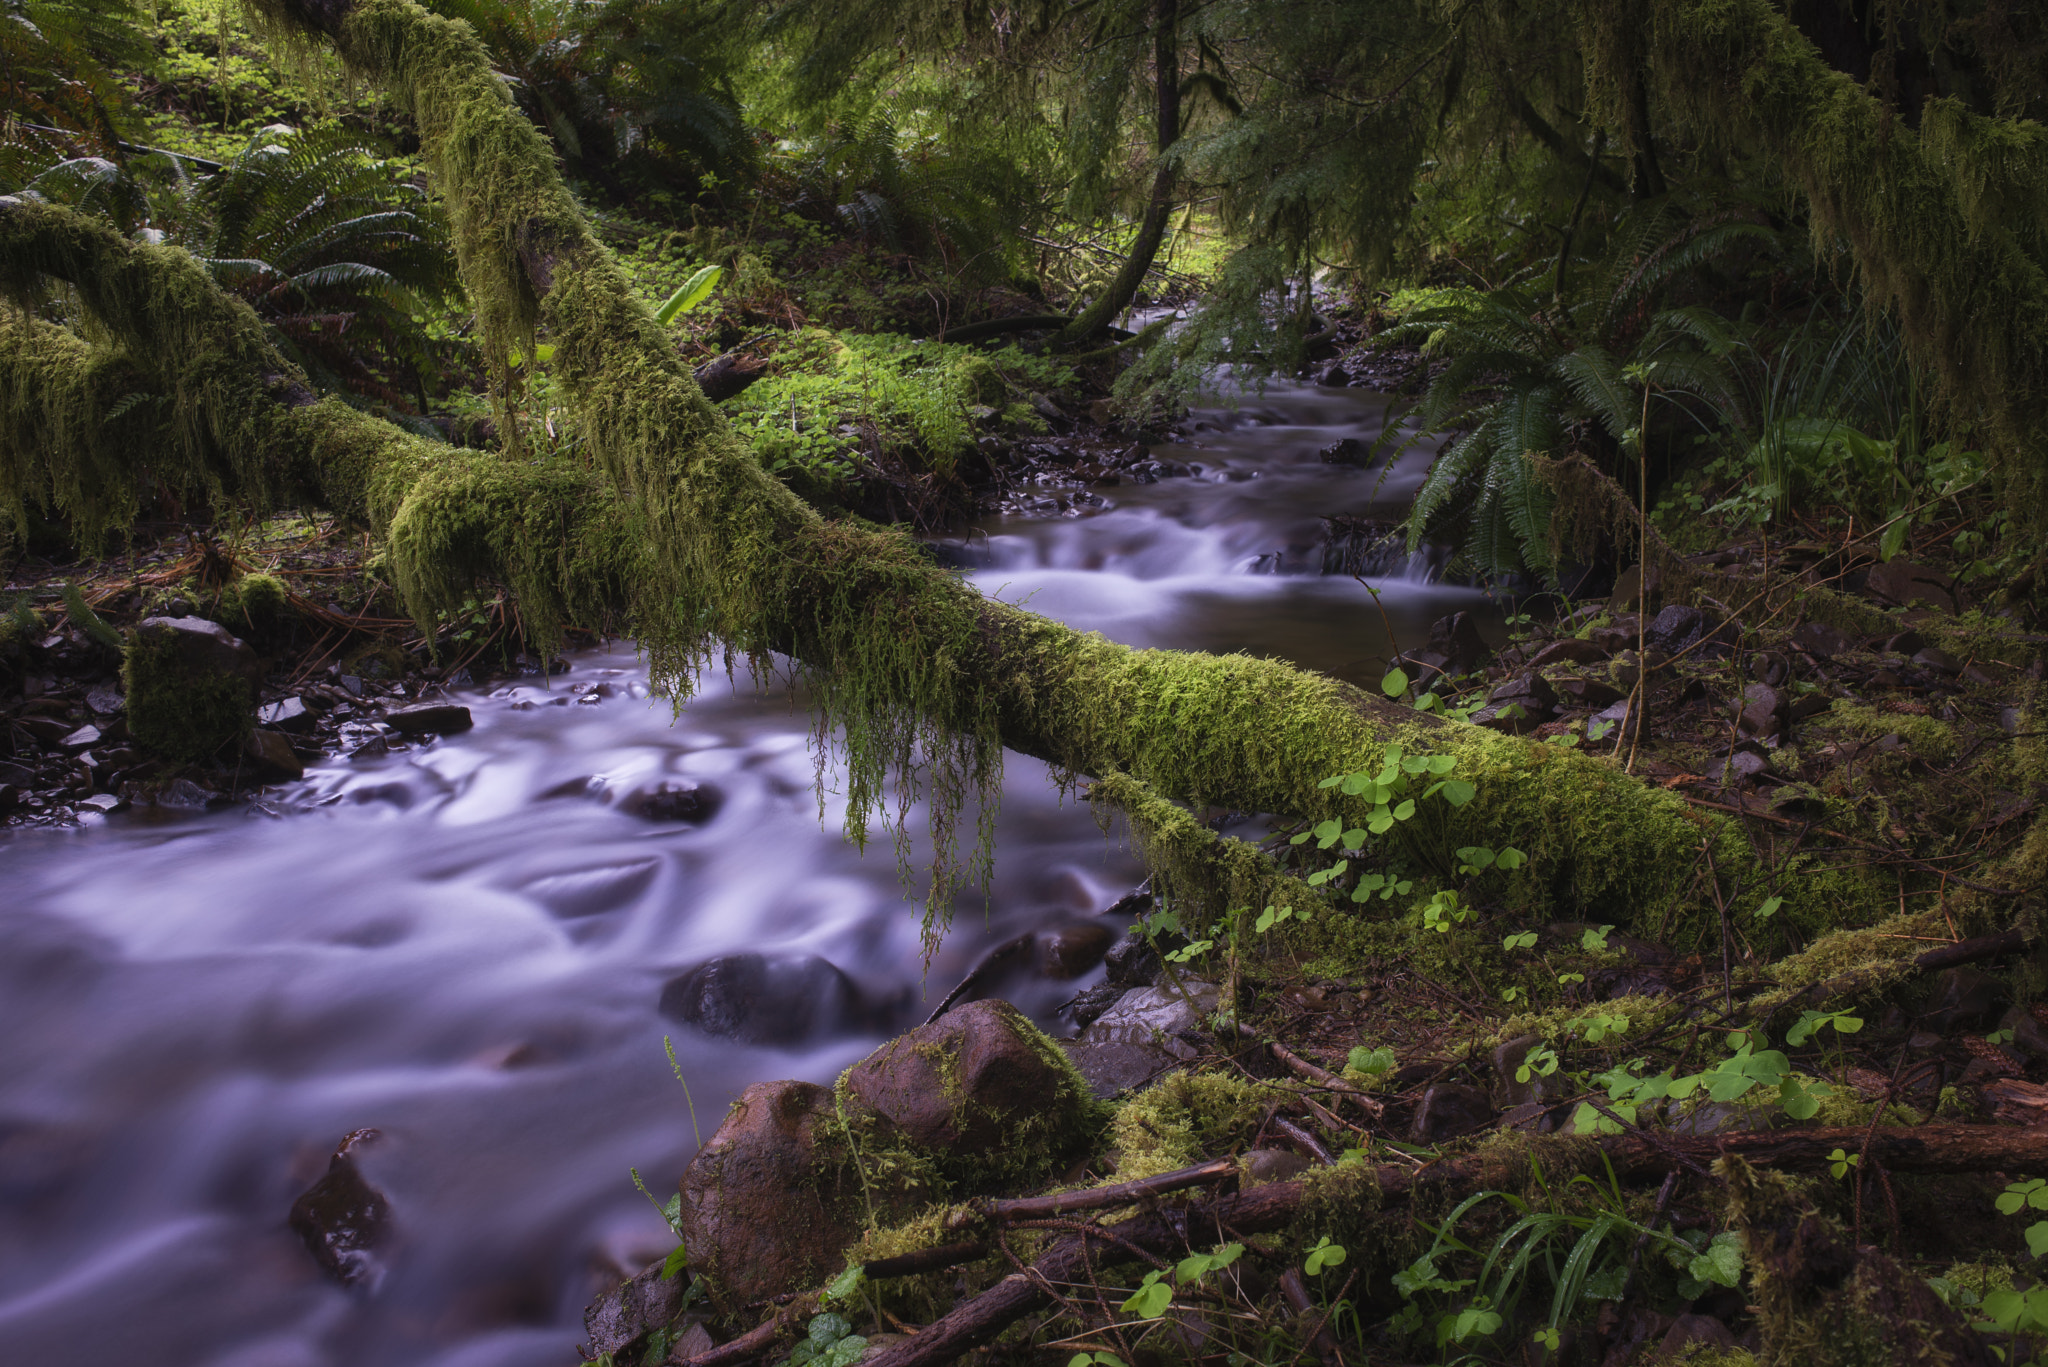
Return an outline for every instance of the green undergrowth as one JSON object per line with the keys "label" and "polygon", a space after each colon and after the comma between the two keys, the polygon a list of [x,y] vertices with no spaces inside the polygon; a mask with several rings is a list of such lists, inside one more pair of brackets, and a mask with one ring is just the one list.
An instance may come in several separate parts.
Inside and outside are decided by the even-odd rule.
{"label": "green undergrowth", "polygon": [[791,335],[774,354],[774,371],[723,406],[736,432],[749,441],[761,462],[772,472],[844,480],[866,462],[883,461],[912,475],[949,475],[978,434],[999,428],[1043,432],[1044,424],[1030,406],[1030,397],[1070,384],[1072,374],[1056,362],[1010,347],[990,354],[973,347],[886,334],[835,333],[813,327]]}

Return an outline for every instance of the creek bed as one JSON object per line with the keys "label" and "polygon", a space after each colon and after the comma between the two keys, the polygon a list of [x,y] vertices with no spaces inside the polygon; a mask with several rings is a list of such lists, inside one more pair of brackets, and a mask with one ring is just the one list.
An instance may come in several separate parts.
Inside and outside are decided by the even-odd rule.
{"label": "creek bed", "polygon": [[[0,1291],[0,1338],[20,1360],[147,1361],[159,1367],[542,1367],[569,1363],[586,1301],[672,1242],[627,1170],[665,1197],[696,1146],[690,1109],[662,1051],[672,1037],[703,1135],[749,1082],[781,1076],[825,1081],[888,1035],[915,1023],[994,944],[1099,917],[1143,872],[1035,760],[1008,759],[991,893],[963,893],[952,934],[923,973],[916,905],[906,901],[886,834],[863,855],[844,842],[832,770],[821,823],[805,715],[786,695],[712,677],[676,720],[628,646],[572,657],[570,674],[467,693],[476,728],[454,737],[322,764],[256,805],[154,822],[123,814],[80,829],[20,831],[0,845]],[[1323,516],[1398,517],[1428,460],[1418,449],[1384,472],[1324,463],[1322,447],[1377,436],[1386,402],[1357,392],[1279,385],[1238,409],[1197,412],[1187,445],[1159,448],[1159,459],[1200,473],[1024,500],[955,547],[983,590],[1132,644],[1268,653],[1371,684],[1395,638],[1415,645],[1435,617],[1485,604],[1477,592],[1433,583],[1419,563],[1364,585],[1318,572]],[[395,1233],[374,1286],[342,1289],[323,1277],[284,1219],[343,1134],[377,1128],[360,1166],[391,1201]],[[716,1037],[660,1014],[663,987],[690,966],[740,953],[799,968],[754,1016],[810,1012],[799,1024]],[[1045,1024],[1101,970],[1073,978],[1014,973],[1002,991]],[[716,799],[677,814],[643,797],[695,787]]]}

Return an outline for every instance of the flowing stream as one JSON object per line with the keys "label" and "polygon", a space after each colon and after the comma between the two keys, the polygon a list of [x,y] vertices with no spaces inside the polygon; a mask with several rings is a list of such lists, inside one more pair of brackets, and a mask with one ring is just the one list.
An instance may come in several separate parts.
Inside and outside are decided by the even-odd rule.
{"label": "flowing stream", "polygon": [[[786,695],[712,677],[676,718],[627,647],[575,656],[570,674],[467,693],[476,728],[433,744],[323,763],[261,804],[162,823],[124,814],[82,830],[21,832],[0,842],[0,1334],[8,1360],[234,1367],[566,1367],[591,1293],[664,1253],[672,1240],[627,1170],[661,1197],[743,1087],[773,1077],[829,1078],[890,1034],[916,1023],[985,951],[1020,934],[1098,918],[1143,872],[1037,762],[1008,757],[992,891],[961,897],[954,931],[923,976],[916,904],[906,901],[886,833],[863,854],[844,841],[831,770],[821,823],[806,716]],[[1047,492],[954,548],[983,590],[1132,644],[1254,651],[1370,683],[1394,637],[1412,646],[1433,618],[1484,601],[1402,564],[1367,588],[1320,569],[1321,514],[1398,515],[1427,459],[1414,451],[1385,473],[1322,463],[1318,448],[1377,435],[1384,400],[1294,385],[1198,417],[1190,445],[1157,452],[1199,473],[1093,491],[1095,501]],[[360,1167],[389,1198],[395,1233],[376,1286],[344,1289],[323,1276],[284,1219],[344,1133],[378,1129]],[[716,1038],[660,1014],[663,985],[692,964],[740,952],[782,964],[808,1012],[775,1046]],[[631,799],[668,784],[716,793],[708,821],[648,821]],[[1049,1026],[1083,977],[1013,976],[1003,993]],[[663,1053],[671,1036],[696,1114]]]}

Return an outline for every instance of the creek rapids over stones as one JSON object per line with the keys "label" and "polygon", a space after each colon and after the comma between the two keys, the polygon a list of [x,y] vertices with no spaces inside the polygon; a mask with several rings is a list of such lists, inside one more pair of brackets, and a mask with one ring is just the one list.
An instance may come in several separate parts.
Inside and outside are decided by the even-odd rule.
{"label": "creek rapids over stones", "polygon": [[[960,895],[953,932],[925,970],[915,900],[906,896],[886,841],[862,853],[843,840],[835,772],[825,770],[822,822],[802,699],[716,679],[675,718],[627,644],[571,656],[569,673],[450,692],[475,723],[456,735],[393,733],[236,809],[80,812],[83,827],[20,830],[0,839],[0,1299],[0,1338],[11,1361],[145,1362],[161,1367],[562,1367],[582,1337],[584,1306],[674,1242],[629,1175],[663,1198],[745,1088],[772,1079],[822,1083],[925,1018],[980,963],[966,998],[1001,998],[1055,1036],[1076,1033],[1067,1003],[1102,981],[1101,952],[1131,919],[1109,911],[1144,878],[1136,859],[1035,761],[1007,757],[992,888]],[[1195,411],[1171,444],[1114,483],[1024,491],[972,533],[933,545],[988,593],[1132,644],[1264,653],[1370,685],[1391,651],[1421,647],[1431,620],[1486,606],[1479,592],[1431,582],[1429,562],[1375,546],[1419,482],[1430,452],[1413,447],[1385,470],[1354,463],[1379,434],[1387,403],[1361,392],[1279,384],[1235,407]],[[696,1116],[663,1054],[670,1037]]]}

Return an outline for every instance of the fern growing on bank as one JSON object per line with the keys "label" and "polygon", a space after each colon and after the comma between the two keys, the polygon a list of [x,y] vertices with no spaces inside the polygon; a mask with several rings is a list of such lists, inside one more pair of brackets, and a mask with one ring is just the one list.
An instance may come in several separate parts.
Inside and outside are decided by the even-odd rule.
{"label": "fern growing on bank", "polygon": [[1747,240],[1775,246],[1777,236],[1760,224],[1737,218],[1683,222],[1669,205],[1642,210],[1623,224],[1590,288],[1576,300],[1559,300],[1553,275],[1492,290],[1448,289],[1425,294],[1381,340],[1383,344],[1422,342],[1425,352],[1450,358],[1415,411],[1423,435],[1457,433],[1436,459],[1418,493],[1407,524],[1411,550],[1426,540],[1452,541],[1473,570],[1487,577],[1554,573],[1549,531],[1556,497],[1538,476],[1528,456],[1588,449],[1610,467],[1638,452],[1648,399],[1709,423],[1744,426],[1744,390],[1730,357],[1738,343],[1732,325],[1700,305],[1655,307],[1679,277]]}

